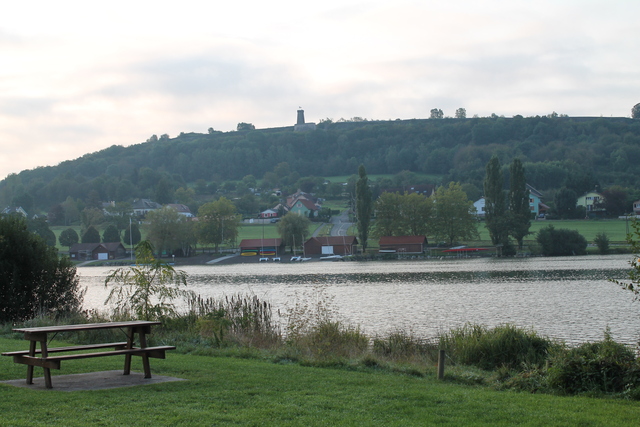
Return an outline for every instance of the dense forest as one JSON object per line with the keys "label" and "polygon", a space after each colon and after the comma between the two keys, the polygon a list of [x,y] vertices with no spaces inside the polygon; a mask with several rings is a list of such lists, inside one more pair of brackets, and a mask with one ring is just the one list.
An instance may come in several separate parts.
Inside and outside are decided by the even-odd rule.
{"label": "dense forest", "polygon": [[[225,132],[211,131],[207,134],[183,133],[175,138],[153,136],[147,142],[126,147],[116,146],[50,167],[42,167],[10,175],[0,183],[0,206],[23,206],[30,213],[45,212],[68,199],[102,201],[130,201],[136,198],[166,199],[157,201],[161,203],[171,202],[177,189],[218,188],[226,182],[254,176],[265,188],[282,184],[285,177],[290,185],[296,184],[295,178],[341,176],[355,174],[360,164],[364,164],[369,174],[394,174],[407,171],[438,177],[437,185],[457,180],[469,188],[481,189],[487,163],[493,154],[498,156],[502,165],[508,165],[516,157],[523,162],[528,183],[537,189],[554,191],[572,180],[576,191],[619,186],[634,194],[640,185],[640,120],[624,118],[575,118],[553,115],[538,117],[497,117],[455,119],[451,118],[380,121],[321,122],[315,131],[294,132],[292,127]],[[277,173],[284,164],[287,173]]]}

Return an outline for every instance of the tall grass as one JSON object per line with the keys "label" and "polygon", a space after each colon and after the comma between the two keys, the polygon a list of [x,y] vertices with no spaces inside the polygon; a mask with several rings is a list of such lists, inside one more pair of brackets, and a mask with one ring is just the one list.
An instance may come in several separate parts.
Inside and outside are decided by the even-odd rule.
{"label": "tall grass", "polygon": [[238,294],[231,297],[227,296],[217,300],[213,298],[203,299],[199,296],[192,297],[188,302],[189,308],[186,318],[195,325],[201,336],[212,339],[215,344],[219,346],[231,343],[242,346],[269,347],[277,344],[282,340],[279,325],[274,321],[271,304],[261,300],[256,295],[246,295]]}
{"label": "tall grass", "polygon": [[555,345],[551,340],[538,336],[534,331],[522,329],[510,324],[501,325],[491,329],[481,325],[467,324],[459,328],[440,335],[439,340],[440,348],[445,350],[451,359],[456,363],[476,366],[482,369],[491,370],[502,367],[514,369],[524,366],[541,366],[545,363],[549,350]]}

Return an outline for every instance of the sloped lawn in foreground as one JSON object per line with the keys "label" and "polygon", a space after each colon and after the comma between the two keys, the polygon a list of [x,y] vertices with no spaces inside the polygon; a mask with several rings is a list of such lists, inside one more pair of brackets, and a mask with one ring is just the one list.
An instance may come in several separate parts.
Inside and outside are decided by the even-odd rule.
{"label": "sloped lawn in foreground", "polygon": [[[632,401],[582,397],[562,397],[514,392],[496,391],[484,386],[473,386],[436,380],[431,373],[424,377],[404,375],[371,369],[354,370],[306,367],[295,364],[277,364],[266,360],[186,355],[170,351],[166,360],[152,359],[152,374],[180,377],[188,380],[184,381],[108,390],[65,392],[50,390],[31,390],[0,384],[0,425],[23,426],[46,425],[82,426],[91,425],[152,425],[156,426],[203,425],[271,425],[275,426],[356,425],[558,425],[636,425],[640,412],[640,403]],[[121,369],[121,357],[111,357],[70,361],[62,364],[62,371],[52,371],[54,375]],[[26,367],[14,364],[8,356],[0,359],[0,380],[25,378]],[[25,349],[25,341],[1,338],[0,345],[2,351]],[[141,371],[140,359],[134,359],[134,371]],[[35,376],[42,376],[42,371],[36,367]]]}

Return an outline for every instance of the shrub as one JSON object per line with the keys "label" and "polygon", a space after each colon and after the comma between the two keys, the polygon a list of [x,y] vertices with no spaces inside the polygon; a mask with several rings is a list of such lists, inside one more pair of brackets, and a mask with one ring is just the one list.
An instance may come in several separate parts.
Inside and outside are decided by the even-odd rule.
{"label": "shrub", "polygon": [[551,340],[538,336],[534,331],[521,329],[509,324],[501,325],[491,329],[478,325],[467,324],[462,327],[451,331],[439,337],[440,348],[446,351],[450,359],[457,363],[476,366],[482,369],[491,370],[501,367],[506,367],[510,369],[519,368],[523,366],[542,366],[545,362],[548,352],[554,345]]}
{"label": "shrub", "polygon": [[608,237],[606,233],[602,232],[601,232],[596,235],[594,242],[596,245],[600,254],[606,254],[608,253],[610,248],[609,246],[610,242]]}
{"label": "shrub", "polygon": [[565,393],[572,394],[588,392],[602,392],[607,393],[622,392],[637,385],[640,375],[638,364],[632,350],[624,345],[613,341],[607,331],[604,340],[599,342],[585,343],[575,348],[558,350],[551,355],[548,376],[549,385],[554,389]]}
{"label": "shrub", "polygon": [[75,268],[67,257],[59,258],[57,250],[47,245],[43,239],[28,230],[24,219],[13,216],[0,218],[0,296],[0,322],[22,321],[39,316],[61,317],[78,312],[81,308],[83,298]]}
{"label": "shrub", "polygon": [[539,231],[536,239],[541,247],[543,255],[548,256],[585,255],[588,243],[585,238],[575,230],[561,229],[555,229],[551,224]]}

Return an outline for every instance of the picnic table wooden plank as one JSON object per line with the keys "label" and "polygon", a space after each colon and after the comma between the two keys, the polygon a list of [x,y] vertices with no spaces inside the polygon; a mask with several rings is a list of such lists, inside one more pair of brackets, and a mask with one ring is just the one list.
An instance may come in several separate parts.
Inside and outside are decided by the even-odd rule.
{"label": "picnic table wooden plank", "polygon": [[146,326],[161,325],[161,321],[123,321],[121,322],[95,323],[88,324],[60,325],[39,327],[17,328],[13,328],[13,331],[17,332],[32,333],[44,333],[67,332],[81,331],[99,329],[141,327]]}
{"label": "picnic table wooden plank", "polygon": [[[63,347],[49,348],[47,349],[48,353],[63,352],[67,352],[87,350],[113,347],[117,349],[120,348],[125,348],[128,342],[119,342],[117,343],[105,343],[73,346]],[[1,354],[5,356],[22,355],[28,355],[30,352],[30,350],[21,350],[23,351],[4,352]],[[41,350],[36,349],[35,354],[41,353]]]}

